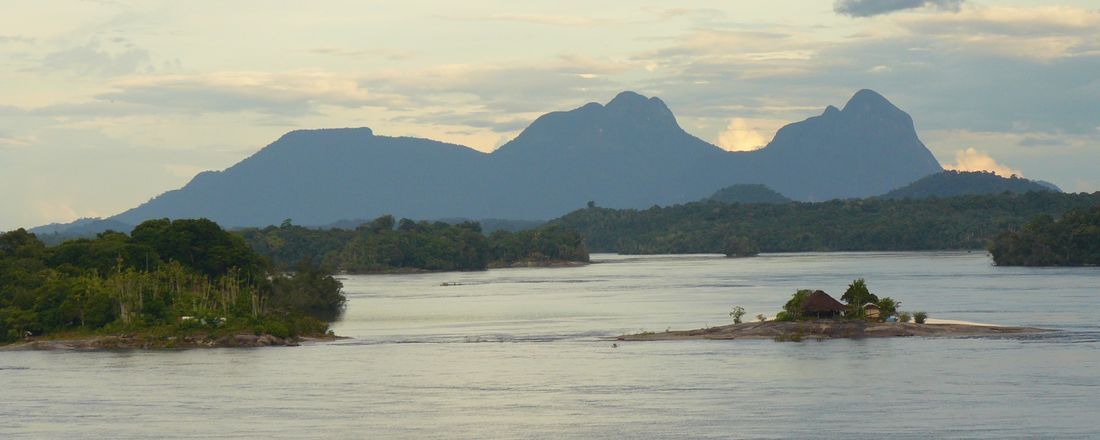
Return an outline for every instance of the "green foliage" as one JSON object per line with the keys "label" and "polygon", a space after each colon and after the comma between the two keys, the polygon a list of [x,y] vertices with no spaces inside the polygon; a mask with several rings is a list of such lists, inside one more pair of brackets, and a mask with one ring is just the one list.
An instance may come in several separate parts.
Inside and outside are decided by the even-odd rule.
{"label": "green foliage", "polygon": [[1003,177],[987,171],[975,171],[971,172],[951,170],[946,170],[940,173],[930,175],[908,185],[894,190],[880,197],[891,199],[909,198],[950,197],[965,195],[1015,193],[1040,192],[1051,192],[1056,190],[1036,182],[1013,175],[1009,177]]}
{"label": "green foliage", "polygon": [[746,237],[733,237],[727,239],[722,252],[728,257],[745,257],[754,256],[759,253],[759,249],[756,244]]}
{"label": "green foliage", "polygon": [[759,184],[737,184],[721,189],[714,193],[708,200],[729,204],[737,203],[746,204],[764,204],[789,203],[793,201],[765,185]]}
{"label": "green foliage", "polygon": [[686,253],[725,253],[726,237],[750,237],[761,252],[847,251],[901,251],[957,249],[984,249],[1001,231],[1017,229],[1039,214],[1060,215],[1072,209],[1100,205],[1100,192],[1089,194],[1066,194],[1046,191],[1019,194],[974,195],[948,198],[837,200],[815,203],[761,204],[732,204],[704,201],[666,207],[653,207],[646,210],[594,208],[578,210],[552,222],[583,234],[590,251],[633,254]]}
{"label": "green foliage", "polygon": [[852,282],[840,299],[845,301],[849,308],[847,313],[851,316],[856,317],[864,317],[864,312],[863,306],[868,303],[878,303],[879,300],[877,296],[870,292],[864,279],[860,278]]}
{"label": "green foliage", "polygon": [[1002,266],[1091,266],[1100,265],[1100,205],[1089,209],[1076,209],[1068,212],[1056,221],[1049,215],[1038,216],[1018,231],[1010,231],[1002,234],[990,245],[989,250],[996,264]]}
{"label": "green foliage", "polygon": [[742,319],[746,312],[744,308],[740,306],[736,306],[730,311],[729,315],[733,320],[736,325],[742,323]]}
{"label": "green foliage", "polygon": [[889,297],[883,297],[878,300],[876,304],[879,306],[881,316],[884,318],[898,314],[897,313],[897,308],[901,305],[901,301],[896,301]]}
{"label": "green foliage", "polygon": [[23,229],[0,235],[0,343],[16,341],[28,334],[38,335],[64,331],[90,332],[99,331],[189,331],[196,323],[184,316],[212,322],[230,322],[242,327],[258,322],[265,325],[285,325],[290,335],[302,330],[325,332],[327,325],[323,319],[331,320],[344,306],[340,283],[327,274],[314,269],[289,276],[270,273],[260,256],[247,247],[242,239],[228,233],[209,220],[155,220],[141,224],[132,236],[115,232],[105,232],[92,239],[73,240],[48,249]]}
{"label": "green foliage", "polygon": [[898,316],[898,320],[903,323],[907,323],[911,320],[911,316],[909,312],[901,312]]}
{"label": "green foliage", "polygon": [[355,230],[335,229],[313,229],[297,226],[284,222],[283,226],[241,230],[238,234],[257,252],[269,259],[276,268],[287,271],[303,261],[345,272],[362,273],[425,270],[436,271],[483,270],[492,265],[506,265],[522,262],[588,261],[588,252],[580,235],[559,227],[545,227],[517,232],[498,230],[486,237],[478,223],[415,222],[406,218],[399,221],[388,215],[360,225]]}
{"label": "green foliage", "polygon": [[926,320],[928,315],[927,313],[922,311],[918,311],[918,312],[913,313],[913,319],[915,323],[920,324],[924,324]]}
{"label": "green foliage", "polygon": [[273,290],[268,304],[273,308],[306,315],[328,322],[336,320],[344,309],[346,299],[341,292],[342,284],[326,271],[320,269],[307,261],[302,263],[292,275],[279,277],[273,280]]}
{"label": "green foliage", "polygon": [[806,300],[813,291],[808,289],[802,289],[795,292],[787,303],[783,307],[783,312],[779,313],[782,315],[782,320],[778,314],[777,316],[777,321],[794,321],[803,319],[803,307]]}

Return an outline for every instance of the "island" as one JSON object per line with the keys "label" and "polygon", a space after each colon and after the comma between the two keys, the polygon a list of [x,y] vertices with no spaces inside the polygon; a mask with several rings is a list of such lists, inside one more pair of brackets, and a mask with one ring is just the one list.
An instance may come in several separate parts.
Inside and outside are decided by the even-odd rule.
{"label": "island", "polygon": [[575,266],[589,263],[589,253],[580,233],[557,226],[544,226],[518,231],[497,229],[485,234],[480,223],[471,221],[458,222],[397,220],[392,216],[386,215],[351,227],[311,228],[295,225],[288,219],[279,226],[270,226],[262,229],[248,228],[236,232],[255,251],[266,258],[278,269],[289,270],[300,261],[309,260],[348,274],[407,273],[486,270],[490,268]]}
{"label": "island", "polygon": [[681,331],[647,332],[618,336],[618,341],[650,341],[704,339],[722,340],[745,339],[767,339],[798,342],[807,339],[819,340],[844,338],[849,339],[891,337],[971,337],[1048,332],[1052,330],[1027,327],[1010,327],[958,322],[929,323],[925,312],[896,312],[901,303],[888,297],[880,298],[869,292],[863,279],[853,281],[842,298],[848,303],[842,303],[823,291],[798,290],[773,320],[758,314],[757,322],[740,322],[745,310],[737,306],[731,314],[735,323],[728,325]]}
{"label": "island", "polygon": [[1081,208],[1068,211],[1057,220],[1047,214],[1039,216],[1018,230],[1007,231],[998,236],[990,245],[989,250],[996,266],[1100,266],[1100,206],[1095,206],[1088,209]]}
{"label": "island", "polygon": [[345,302],[341,283],[319,265],[301,264],[289,271],[276,270],[240,238],[207,219],[149,220],[135,227],[130,234],[107,231],[94,238],[73,240],[48,248],[32,234],[22,229],[0,234],[0,347],[8,349],[77,349],[247,347],[297,344],[308,339],[335,338],[328,326],[342,313]]}

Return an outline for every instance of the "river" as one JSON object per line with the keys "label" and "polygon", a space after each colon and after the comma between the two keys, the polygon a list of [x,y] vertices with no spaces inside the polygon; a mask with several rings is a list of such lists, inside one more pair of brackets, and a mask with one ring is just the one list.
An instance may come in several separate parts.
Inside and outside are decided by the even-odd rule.
{"label": "river", "polygon": [[[72,352],[0,352],[0,438],[557,438],[1096,438],[1100,432],[1100,268],[997,268],[984,253],[784,253],[737,260],[710,256],[593,256],[597,264],[571,268],[500,269],[482,272],[344,277],[349,308],[334,330],[350,339],[285,348]],[[752,316],[774,314],[797,288],[821,288],[839,298],[848,282],[863,276],[874,293],[903,301],[900,310],[925,311],[934,318],[1059,329],[1056,333],[1002,338],[912,338],[789,342],[759,341],[686,341],[615,343],[607,338],[625,333],[729,324],[729,309],[740,304]]]}

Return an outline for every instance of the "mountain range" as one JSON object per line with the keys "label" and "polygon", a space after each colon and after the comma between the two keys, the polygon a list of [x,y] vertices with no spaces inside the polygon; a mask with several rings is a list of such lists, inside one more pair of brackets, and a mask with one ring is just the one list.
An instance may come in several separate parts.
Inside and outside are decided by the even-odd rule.
{"label": "mountain range", "polygon": [[663,100],[623,91],[606,104],[590,103],[572,110],[548,113],[538,118],[515,138],[491,153],[429,139],[381,136],[366,128],[303,130],[291,132],[226,170],[201,172],[186,185],[108,219],[123,224],[137,224],[146,219],[207,217],[229,227],[275,225],[288,218],[301,225],[323,225],[346,219],[371,218],[385,214],[418,219],[455,218],[550,219],[594,202],[605,207],[639,208],[698,200],[733,184],[763,184],[797,201],[819,201],[838,198],[860,198],[882,194],[943,169],[919,139],[910,116],[873,90],[860,90],[840,109],[829,105],[820,115],[784,126],[764,148],[750,152],[729,152],[685,132]]}

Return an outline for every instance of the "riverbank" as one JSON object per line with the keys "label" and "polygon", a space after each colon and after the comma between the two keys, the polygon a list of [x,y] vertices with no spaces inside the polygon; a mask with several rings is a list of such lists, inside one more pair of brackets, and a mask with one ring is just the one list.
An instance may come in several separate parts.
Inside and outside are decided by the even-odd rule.
{"label": "riverbank", "polygon": [[74,350],[78,351],[93,350],[148,350],[171,349],[224,348],[254,348],[261,347],[298,346],[304,342],[336,340],[340,338],[330,333],[322,335],[282,337],[266,334],[238,333],[218,336],[199,334],[187,336],[152,336],[135,334],[50,337],[42,337],[0,346],[0,351],[43,350]]}
{"label": "riverbank", "polygon": [[812,339],[844,339],[895,337],[969,337],[1037,333],[1048,332],[1053,330],[1025,327],[1009,327],[967,323],[956,323],[924,324],[891,322],[872,322],[852,320],[815,320],[811,321],[774,321],[752,322],[684,331],[647,332],[616,337],[621,341],[648,341],[704,339],[724,340],[737,339],[771,339],[779,341],[797,341],[805,338]]}

